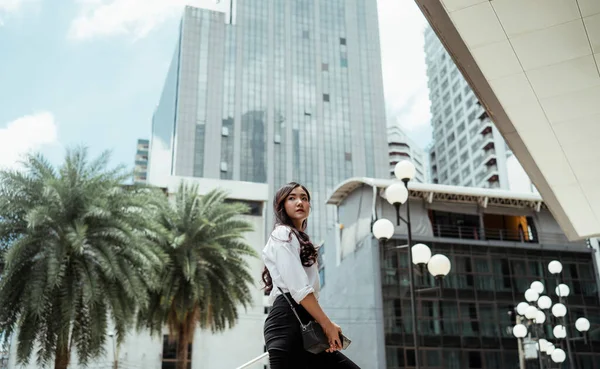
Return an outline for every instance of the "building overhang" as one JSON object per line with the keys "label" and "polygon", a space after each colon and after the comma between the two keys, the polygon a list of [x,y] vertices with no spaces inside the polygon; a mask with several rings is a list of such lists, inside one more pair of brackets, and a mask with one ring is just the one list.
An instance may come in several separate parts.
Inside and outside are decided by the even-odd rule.
{"label": "building overhang", "polygon": [[554,217],[570,240],[600,236],[600,171],[597,166],[600,155],[600,15],[600,0],[566,0],[556,1],[532,0],[415,0],[437,35],[537,188]]}
{"label": "building overhang", "polygon": [[[431,203],[437,201],[460,203],[470,203],[479,205],[484,208],[488,206],[496,206],[518,208],[529,208],[533,210],[538,211],[545,207],[543,200],[539,195],[531,193],[517,193],[512,191],[467,187],[453,186],[437,184],[428,184],[416,182],[409,182],[409,190],[411,198],[420,198],[427,202]],[[339,184],[334,190],[327,200],[327,204],[339,206],[354,190],[364,185],[367,185],[377,189],[383,190],[396,181],[392,179],[379,179],[360,177],[349,179]]]}
{"label": "building overhang", "polygon": [[198,186],[199,195],[204,195],[217,188],[226,192],[229,199],[236,200],[262,202],[266,203],[269,199],[269,193],[268,184],[251,182],[196,177],[174,176],[169,176],[166,187],[163,187],[165,192],[169,194],[176,194],[180,186],[183,182],[187,185],[194,185]]}

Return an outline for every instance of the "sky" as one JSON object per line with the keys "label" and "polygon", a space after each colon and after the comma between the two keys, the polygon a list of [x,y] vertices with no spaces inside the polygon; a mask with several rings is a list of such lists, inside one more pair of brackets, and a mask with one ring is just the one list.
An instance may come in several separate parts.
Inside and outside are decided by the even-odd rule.
{"label": "sky", "polygon": [[[60,163],[67,148],[81,145],[89,147],[91,156],[106,150],[111,150],[113,164],[133,165],[137,138],[149,138],[153,111],[158,101],[175,45],[179,18],[186,4],[217,10],[226,8],[228,1],[207,0],[26,0],[0,0],[0,168],[15,167],[24,153],[35,151],[43,153],[52,163]],[[428,92],[426,82],[423,45],[423,32],[426,22],[413,0],[378,0],[383,73],[388,123],[399,123],[416,142],[425,147],[431,139]]]}

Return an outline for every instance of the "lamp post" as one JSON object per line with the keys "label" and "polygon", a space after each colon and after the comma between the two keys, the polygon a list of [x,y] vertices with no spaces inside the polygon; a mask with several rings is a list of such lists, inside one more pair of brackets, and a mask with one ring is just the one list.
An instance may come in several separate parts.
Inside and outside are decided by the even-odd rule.
{"label": "lamp post", "polygon": [[108,333],[108,336],[111,338],[113,347],[113,366],[112,364],[113,369],[118,369],[118,358],[117,349],[115,341],[115,333],[111,331],[111,332]]}
{"label": "lamp post", "polygon": [[[408,184],[415,176],[416,170],[413,164],[409,161],[402,161],[396,164],[394,172],[398,180],[386,188],[385,193],[385,198],[396,209],[396,223],[399,227],[402,221],[407,227],[407,244],[409,264],[408,272],[409,276],[409,289],[411,308],[411,321],[413,329],[413,338],[415,350],[415,368],[420,369],[420,362],[419,345],[417,329],[416,306],[416,297],[414,273],[412,264],[422,267],[426,266],[431,275],[438,281],[445,277],[450,272],[451,266],[450,260],[444,255],[440,254],[432,255],[430,248],[426,245],[420,243],[413,246],[410,212]],[[372,230],[375,237],[382,242],[389,240],[394,236],[394,225],[390,220],[383,218],[374,222]],[[406,219],[400,215],[400,208],[402,204],[406,204]]]}
{"label": "lamp post", "polygon": [[[519,303],[516,308],[517,316],[517,323],[512,330],[514,336],[521,342],[527,335],[531,336],[530,327],[533,331],[537,342],[536,347],[540,368],[544,367],[542,353],[547,354],[551,361],[558,364],[562,363],[568,358],[571,369],[577,369],[571,347],[570,342],[578,338],[568,337],[567,329],[569,325],[567,316],[568,310],[565,304],[566,298],[570,293],[570,288],[565,284],[560,283],[559,275],[562,271],[562,264],[555,260],[549,263],[548,268],[549,272],[556,277],[557,285],[554,291],[558,297],[558,301],[554,304],[549,296],[543,295],[545,288],[543,283],[539,281],[534,281],[524,295],[526,302]],[[559,323],[553,327],[553,335],[556,339],[563,340],[567,350],[566,354],[562,348],[558,348],[552,343],[538,336],[537,326],[545,323],[547,313],[551,313]],[[575,323],[576,330],[582,333],[587,342],[587,333],[591,327],[588,319],[580,316]],[[521,367],[524,368],[523,358],[521,357]]]}

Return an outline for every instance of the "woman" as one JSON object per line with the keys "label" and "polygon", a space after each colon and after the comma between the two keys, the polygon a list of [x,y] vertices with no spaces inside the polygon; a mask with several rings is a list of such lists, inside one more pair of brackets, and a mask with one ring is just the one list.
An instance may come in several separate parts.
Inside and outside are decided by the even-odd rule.
{"label": "woman", "polygon": [[[264,331],[266,346],[269,353],[271,369],[359,369],[359,367],[341,353],[340,327],[331,321],[317,302],[320,286],[317,260],[318,254],[316,249],[305,232],[310,211],[310,195],[307,188],[293,181],[277,191],[273,202],[276,225],[263,251],[263,259],[266,265],[262,277],[269,299],[273,306],[265,322]],[[287,301],[282,294],[282,290],[294,304],[298,304],[296,310],[304,324],[311,320],[317,320],[328,338],[330,346],[328,350],[320,354],[313,354],[304,350],[300,325]]]}

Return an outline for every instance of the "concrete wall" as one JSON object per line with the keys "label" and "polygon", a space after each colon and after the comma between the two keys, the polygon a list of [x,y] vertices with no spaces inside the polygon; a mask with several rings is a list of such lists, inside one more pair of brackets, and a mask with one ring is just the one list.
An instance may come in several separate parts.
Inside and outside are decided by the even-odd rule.
{"label": "concrete wall", "polygon": [[[325,281],[319,300],[325,311],[333,321],[340,325],[346,336],[352,340],[351,347],[344,353],[361,367],[370,369],[385,368],[383,321],[382,290],[381,286],[378,245],[370,236],[370,225],[366,228],[369,234],[365,234],[361,223],[361,225],[357,228],[350,227],[342,229],[338,228],[328,233],[324,257],[325,273]],[[357,211],[361,209],[359,219],[370,219],[370,211],[372,195],[372,189],[366,186],[350,195],[344,211],[340,211],[339,224],[355,224],[357,217]],[[347,242],[355,243],[350,245],[344,245],[341,240],[345,238]],[[346,253],[341,255],[342,248]],[[348,238],[350,232],[353,236]]]}

